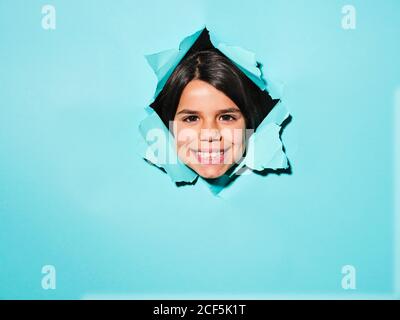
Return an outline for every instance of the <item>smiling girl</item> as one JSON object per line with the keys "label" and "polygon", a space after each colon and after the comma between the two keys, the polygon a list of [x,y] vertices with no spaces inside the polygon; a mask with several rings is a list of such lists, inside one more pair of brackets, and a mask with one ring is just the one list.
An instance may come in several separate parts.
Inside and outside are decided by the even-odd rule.
{"label": "smiling girl", "polygon": [[169,78],[164,87],[151,106],[158,114],[164,123],[171,131],[176,141],[177,151],[180,160],[202,177],[208,179],[216,179],[223,175],[243,158],[246,150],[247,132],[256,130],[258,126],[279,100],[272,99],[266,90],[263,91],[248,78],[234,63],[215,48],[208,48],[204,50],[196,51],[194,49],[185,56]]}

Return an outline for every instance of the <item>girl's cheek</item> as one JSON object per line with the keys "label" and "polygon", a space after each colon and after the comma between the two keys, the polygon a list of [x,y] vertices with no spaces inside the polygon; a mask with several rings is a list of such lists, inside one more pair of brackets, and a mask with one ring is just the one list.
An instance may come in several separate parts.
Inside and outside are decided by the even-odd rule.
{"label": "girl's cheek", "polygon": [[224,129],[221,131],[223,138],[224,141],[229,145],[233,144],[236,145],[242,145],[244,141],[244,131],[246,130],[239,128],[235,128],[237,129]]}
{"label": "girl's cheek", "polygon": [[178,146],[191,145],[195,142],[197,142],[197,138],[198,134],[196,130],[192,128],[185,128],[181,127],[179,130],[179,127],[176,131],[175,140],[176,138],[177,144]]}

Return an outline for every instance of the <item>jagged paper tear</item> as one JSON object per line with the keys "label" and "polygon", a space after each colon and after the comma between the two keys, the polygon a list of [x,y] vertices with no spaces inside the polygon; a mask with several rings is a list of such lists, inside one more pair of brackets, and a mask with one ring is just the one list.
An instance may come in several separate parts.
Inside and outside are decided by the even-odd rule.
{"label": "jagged paper tear", "polygon": [[[231,172],[222,176],[209,185],[212,192],[217,195],[229,182],[233,176],[239,174],[240,170],[246,168],[257,171],[261,171],[265,169],[287,169],[289,165],[280,138],[280,132],[283,122],[289,117],[289,113],[282,101],[279,101],[251,136],[248,142],[246,156],[238,166]],[[143,139],[139,146],[139,153],[144,159],[165,171],[175,183],[185,183],[194,184],[199,175],[180,161],[177,155],[174,138],[159,116],[153,109],[146,107],[150,115],[139,124],[139,130]],[[269,79],[265,81],[261,70],[254,53],[237,46],[230,46],[220,41],[214,33],[208,31],[213,45],[225,55],[236,65],[262,90],[267,90],[273,99],[281,97],[283,93],[283,84]],[[160,93],[168,79],[183,58],[193,45],[204,30],[203,28],[182,40],[178,49],[172,49],[145,56],[147,60],[156,75],[158,80],[154,98]]]}

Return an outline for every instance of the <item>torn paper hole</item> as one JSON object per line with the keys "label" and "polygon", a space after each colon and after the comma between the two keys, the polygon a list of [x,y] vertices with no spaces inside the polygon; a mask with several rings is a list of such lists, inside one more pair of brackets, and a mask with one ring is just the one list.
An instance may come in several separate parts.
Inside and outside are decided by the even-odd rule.
{"label": "torn paper hole", "polygon": [[290,122],[290,115],[279,96],[283,90],[283,85],[277,82],[265,80],[261,65],[255,58],[255,54],[240,47],[228,45],[220,41],[216,35],[204,27],[181,41],[178,49],[173,49],[145,56],[157,77],[157,84],[153,102],[147,108],[149,115],[140,123],[139,128],[143,140],[140,145],[140,154],[147,161],[166,172],[177,186],[192,185],[200,179],[207,183],[213,193],[217,194],[240,176],[252,171],[260,173],[270,170],[289,170],[289,164],[280,137],[283,127]]}

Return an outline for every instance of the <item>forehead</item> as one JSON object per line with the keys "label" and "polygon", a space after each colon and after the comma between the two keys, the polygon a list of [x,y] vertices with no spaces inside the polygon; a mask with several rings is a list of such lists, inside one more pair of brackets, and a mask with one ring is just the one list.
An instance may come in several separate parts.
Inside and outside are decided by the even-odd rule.
{"label": "forehead", "polygon": [[183,109],[189,109],[194,111],[205,112],[216,112],[223,109],[230,108],[235,108],[239,109],[233,101],[226,95],[221,91],[217,89],[208,83],[201,80],[191,80],[188,84],[183,91],[178,105],[177,112]]}

